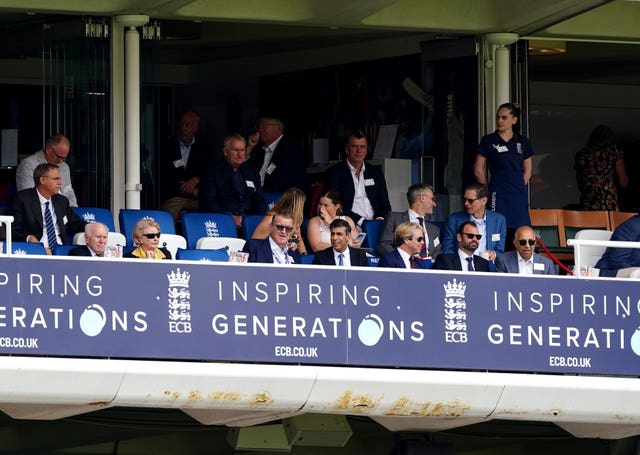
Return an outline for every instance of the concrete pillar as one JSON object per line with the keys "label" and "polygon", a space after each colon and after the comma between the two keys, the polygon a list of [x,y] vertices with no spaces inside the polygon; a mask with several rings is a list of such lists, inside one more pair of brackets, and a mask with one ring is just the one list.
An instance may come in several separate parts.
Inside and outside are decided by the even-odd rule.
{"label": "concrete pillar", "polygon": [[[493,119],[498,106],[504,103],[512,101],[511,96],[510,61],[510,50],[508,46],[516,42],[520,37],[514,33],[493,33],[485,35],[486,44],[490,46],[489,53],[493,58],[487,62],[485,62],[486,84],[485,90],[487,105],[486,115]],[[487,126],[493,125],[495,128],[495,118],[492,122],[487,119]],[[489,131],[493,131],[493,128],[488,128]]]}

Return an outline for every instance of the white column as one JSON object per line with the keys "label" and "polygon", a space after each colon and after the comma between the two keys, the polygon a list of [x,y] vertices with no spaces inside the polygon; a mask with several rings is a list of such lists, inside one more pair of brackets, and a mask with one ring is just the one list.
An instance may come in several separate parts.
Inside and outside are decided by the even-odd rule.
{"label": "white column", "polygon": [[125,34],[125,151],[126,158],[125,175],[125,198],[126,208],[140,209],[140,192],[142,188],[140,181],[140,70],[139,47],[139,34],[136,28],[145,24],[149,21],[149,17],[141,15],[126,15],[115,18],[119,23],[128,28]]}
{"label": "white column", "polygon": [[[494,118],[495,111],[499,105],[511,101],[510,58],[510,51],[508,46],[516,42],[520,37],[514,33],[493,33],[485,35],[486,43],[492,47],[489,55],[493,55],[493,61],[485,63],[485,68],[493,77],[487,77],[486,81],[487,85],[492,83],[491,87],[485,87],[485,93],[488,95],[493,95],[490,100],[487,95],[487,104],[492,106],[491,112],[487,112],[487,116]],[[495,124],[495,119],[492,121],[487,121],[488,130],[493,131]]]}
{"label": "white column", "polygon": [[119,210],[125,206],[125,121],[124,73],[124,33],[122,25],[114,18],[111,25],[111,140],[112,147],[111,156],[111,210],[117,223]]}

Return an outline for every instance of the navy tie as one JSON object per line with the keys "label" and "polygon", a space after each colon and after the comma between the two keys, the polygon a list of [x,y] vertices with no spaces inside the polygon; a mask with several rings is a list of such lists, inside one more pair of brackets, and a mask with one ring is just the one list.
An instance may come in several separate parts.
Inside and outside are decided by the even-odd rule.
{"label": "navy tie", "polygon": [[344,255],[343,253],[339,253],[338,257],[339,259],[339,261],[338,265],[340,266],[344,266]]}
{"label": "navy tie", "polygon": [[58,244],[55,229],[53,222],[52,216],[49,205],[49,201],[45,201],[45,224],[47,236],[48,243],[48,247],[51,249],[55,247]]}
{"label": "navy tie", "polygon": [[474,271],[473,261],[473,257],[467,257],[466,260],[468,264],[468,271]]}

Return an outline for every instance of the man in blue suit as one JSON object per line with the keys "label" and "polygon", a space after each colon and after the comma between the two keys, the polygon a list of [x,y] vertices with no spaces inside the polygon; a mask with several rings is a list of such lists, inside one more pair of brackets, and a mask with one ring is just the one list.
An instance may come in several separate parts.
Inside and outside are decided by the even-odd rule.
{"label": "man in blue suit", "polygon": [[301,263],[301,258],[299,253],[288,248],[293,228],[293,219],[290,214],[282,213],[278,213],[273,216],[271,223],[271,231],[270,236],[266,239],[249,239],[244,246],[243,251],[249,253],[248,262],[261,263],[288,264]]}
{"label": "man in blue suit", "polygon": [[351,238],[351,229],[350,225],[347,221],[337,218],[329,225],[330,233],[331,247],[316,252],[314,257],[313,264],[321,265],[354,266],[369,267],[369,263],[364,250],[357,248],[350,247],[349,242]]}
{"label": "man in blue suit", "polygon": [[[594,266],[600,270],[599,276],[615,277],[620,269],[635,267],[640,267],[640,249],[622,248],[614,248],[608,247],[600,260]],[[610,240],[613,241],[623,241],[640,242],[640,215],[636,215],[620,225],[615,229]]]}
{"label": "man in blue suit", "polygon": [[477,249],[482,236],[479,232],[477,225],[472,221],[465,221],[459,227],[456,236],[459,247],[457,251],[453,253],[441,254],[436,258],[434,268],[442,270],[452,270],[474,272],[478,271],[485,272],[490,272],[490,262],[474,253]]}
{"label": "man in blue suit", "polygon": [[381,168],[365,162],[367,151],[367,137],[362,131],[357,131],[349,135],[345,148],[346,160],[335,164],[326,171],[325,182],[325,188],[340,191],[344,215],[350,216],[357,225],[362,226],[364,219],[382,219],[391,210],[385,178]]}
{"label": "man in blue suit", "polygon": [[405,222],[398,225],[394,233],[394,243],[395,249],[383,257],[379,262],[378,267],[414,269],[424,269],[431,268],[431,260],[424,260],[419,257],[420,252],[425,245],[425,240],[423,228],[418,223],[412,222]]}
{"label": "man in blue suit", "polygon": [[554,264],[552,260],[548,258],[535,253],[535,249],[536,239],[534,230],[528,226],[520,226],[515,232],[514,242],[515,250],[503,254],[498,256],[495,261],[496,272],[530,275],[532,274],[551,275],[556,275]]}
{"label": "man in blue suit", "polygon": [[482,237],[475,252],[477,254],[487,251],[489,260],[494,261],[497,254],[501,254],[505,251],[506,225],[506,220],[503,215],[486,209],[488,194],[486,186],[475,183],[468,185],[465,189],[463,199],[465,210],[453,213],[448,216],[441,239],[442,245],[442,252],[450,254],[456,252],[459,247],[456,233],[460,225],[467,220],[475,223]]}

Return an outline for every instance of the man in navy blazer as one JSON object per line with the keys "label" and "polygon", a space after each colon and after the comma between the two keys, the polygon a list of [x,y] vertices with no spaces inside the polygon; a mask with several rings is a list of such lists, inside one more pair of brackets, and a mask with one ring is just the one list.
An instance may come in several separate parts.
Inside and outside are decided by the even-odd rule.
{"label": "man in navy blazer", "polygon": [[345,148],[346,160],[340,162],[327,169],[325,177],[325,184],[326,190],[332,189],[340,192],[344,214],[352,218],[357,225],[361,226],[364,219],[382,219],[391,210],[385,178],[381,168],[365,162],[367,151],[367,137],[362,131],[357,131],[349,135]]}
{"label": "man in navy blazer", "polygon": [[534,230],[528,226],[521,226],[515,232],[515,236],[513,242],[516,249],[498,256],[495,261],[496,271],[504,273],[527,274],[556,275],[555,268],[552,260],[548,258],[535,253],[535,249],[536,239]]}
{"label": "man in navy blazer", "polygon": [[382,257],[378,264],[378,267],[414,269],[424,269],[431,268],[431,260],[423,260],[418,256],[425,245],[424,240],[424,232],[421,224],[410,222],[405,222],[398,225],[394,233],[394,250]]}
{"label": "man in navy blazer", "polygon": [[69,256],[82,256],[93,257],[97,256],[100,257],[104,256],[105,247],[108,240],[108,227],[102,223],[96,222],[87,223],[84,234],[86,245],[81,245],[75,248],[71,249],[68,253]]}
{"label": "man in navy blazer", "polygon": [[364,250],[357,248],[348,247],[351,239],[351,229],[350,225],[347,221],[340,219],[334,219],[329,226],[330,234],[331,247],[316,252],[313,260],[313,264],[322,265],[355,266],[368,267],[369,263]]}
{"label": "man in navy blazer", "polygon": [[297,188],[307,193],[309,185],[304,156],[299,147],[284,134],[284,125],[279,119],[271,117],[260,117],[257,123],[257,133],[252,135],[248,139],[247,147],[248,163],[259,171],[263,190],[267,192],[283,192],[289,188]]}
{"label": "man in navy blazer", "polygon": [[476,254],[487,251],[490,261],[494,261],[497,255],[505,252],[505,242],[507,226],[505,217],[497,212],[487,210],[486,206],[488,199],[488,191],[485,185],[474,183],[465,188],[463,199],[465,210],[453,213],[448,216],[442,235],[442,252],[451,254],[458,250],[458,243],[457,236],[458,228],[464,221],[473,221],[477,226],[482,239],[477,248]]}
{"label": "man in navy blazer", "polygon": [[465,221],[459,226],[457,234],[457,240],[459,247],[456,253],[443,253],[438,256],[435,261],[434,268],[442,270],[453,270],[475,272],[475,271],[490,272],[490,266],[489,261],[479,256],[474,254],[478,247],[479,242],[482,236],[479,232],[477,225],[472,221]]}
{"label": "man in navy blazer", "polygon": [[9,214],[14,217],[14,221],[11,225],[13,241],[40,242],[50,249],[56,246],[49,244],[45,223],[45,210],[47,206],[51,209],[56,239],[56,244],[64,244],[68,243],[67,233],[74,234],[83,230],[86,223],[71,210],[68,198],[58,193],[62,183],[59,169],[56,164],[46,163],[37,166],[34,171],[35,188],[25,189],[15,193]]}
{"label": "man in navy blazer", "polygon": [[[640,249],[622,248],[616,248],[608,247],[600,260],[596,263],[595,267],[600,269],[599,276],[615,277],[620,269],[635,267],[640,267]],[[611,237],[610,241],[623,241],[640,242],[640,215],[636,215],[618,226],[614,231]]]}
{"label": "man in navy blazer", "polygon": [[288,248],[293,228],[293,219],[290,214],[282,213],[278,213],[273,216],[271,223],[271,231],[270,236],[266,239],[248,239],[242,251],[249,253],[248,262],[261,263],[271,263],[284,264],[301,263],[301,258],[299,253]]}

